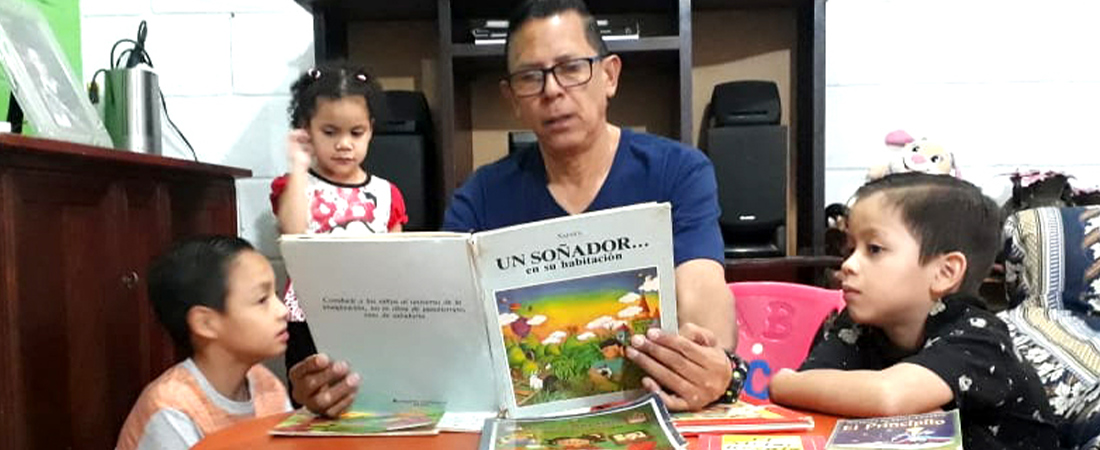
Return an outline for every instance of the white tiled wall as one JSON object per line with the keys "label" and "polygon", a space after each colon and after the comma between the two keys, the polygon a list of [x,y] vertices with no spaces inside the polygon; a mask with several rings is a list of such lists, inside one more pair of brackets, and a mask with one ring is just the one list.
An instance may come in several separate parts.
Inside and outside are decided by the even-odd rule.
{"label": "white tiled wall", "polygon": [[935,139],[955,153],[964,177],[982,187],[999,201],[1008,198],[1008,178],[1001,175],[1019,169],[1060,169],[1075,176],[1074,186],[1085,187],[1100,185],[1100,142],[1086,132],[1100,119],[1100,58],[1095,57],[1095,47],[1100,41],[1100,30],[1091,25],[1100,10],[1100,3],[1086,0],[1050,0],[1040,3],[1017,0],[834,0],[827,2],[826,202],[843,202],[862,183],[867,167],[880,163],[885,153],[884,136],[893,129],[906,129],[913,137]]}
{"label": "white tiled wall", "polygon": [[[268,197],[270,181],[285,171],[285,144],[289,85],[297,75],[313,64],[313,26],[311,16],[292,0],[81,0],[84,80],[89,81],[95,71],[108,65],[111,47],[120,38],[135,38],[140,20],[147,20],[147,49],[158,73],[170,116],[194,147],[200,161],[244,168],[252,170],[253,178],[237,181],[239,234],[248,239],[270,258],[280,279],[286,278],[275,242],[277,235]],[[190,154],[178,138],[166,134],[164,152],[168,156],[190,159]],[[275,373],[282,374],[281,361],[272,361]]]}

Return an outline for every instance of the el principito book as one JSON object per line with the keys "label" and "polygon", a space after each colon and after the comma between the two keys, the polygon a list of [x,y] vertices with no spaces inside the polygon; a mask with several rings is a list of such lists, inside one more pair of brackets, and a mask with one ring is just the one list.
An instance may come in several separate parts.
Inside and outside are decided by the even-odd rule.
{"label": "el principito book", "polygon": [[280,240],[283,256],[319,351],[348,362],[363,378],[354,408],[377,410],[389,402],[443,401],[449,411],[506,411],[510,417],[534,416],[628,400],[642,395],[642,370],[624,357],[631,336],[655,326],[670,334],[677,331],[670,205],[648,203],[540,221],[479,233],[404,233],[346,237],[327,235],[287,235]]}
{"label": "el principito book", "polygon": [[837,421],[832,434],[826,446],[826,450],[889,449],[956,450],[962,450],[962,437],[960,412],[956,409],[944,412],[935,412],[923,414],[859,419],[844,419]]}

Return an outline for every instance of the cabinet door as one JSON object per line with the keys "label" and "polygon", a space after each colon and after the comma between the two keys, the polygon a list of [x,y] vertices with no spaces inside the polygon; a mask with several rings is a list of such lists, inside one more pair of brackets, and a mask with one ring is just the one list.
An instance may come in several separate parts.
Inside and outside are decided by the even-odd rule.
{"label": "cabinet door", "polygon": [[237,211],[235,191],[235,183],[231,180],[196,180],[191,182],[183,181],[166,184],[170,197],[172,220],[172,232],[174,241],[196,235],[213,234],[237,235]]}
{"label": "cabinet door", "polygon": [[9,172],[5,193],[10,227],[7,254],[15,263],[5,269],[12,299],[8,307],[16,325],[12,355],[13,367],[9,371],[18,392],[11,412],[19,429],[3,431],[23,434],[21,441],[24,448],[53,448],[94,449],[113,448],[121,424],[132,401],[135,385],[140,386],[140,347],[134,344],[143,341],[134,324],[142,312],[128,295],[124,277],[125,211],[121,190],[104,177],[63,175],[28,170]]}
{"label": "cabinet door", "polygon": [[167,249],[171,242],[170,219],[168,196],[162,185],[151,180],[126,180],[121,182],[124,187],[126,208],[125,253],[124,283],[129,299],[137,312],[132,321],[117,324],[134,330],[141,339],[136,343],[140,357],[139,366],[134,368],[140,372],[140,381],[132,387],[132,394],[126,400],[125,405],[132,405],[143,387],[180,360],[182,355],[177,355],[174,344],[167,332],[157,319],[148,297],[148,270],[153,260]]}

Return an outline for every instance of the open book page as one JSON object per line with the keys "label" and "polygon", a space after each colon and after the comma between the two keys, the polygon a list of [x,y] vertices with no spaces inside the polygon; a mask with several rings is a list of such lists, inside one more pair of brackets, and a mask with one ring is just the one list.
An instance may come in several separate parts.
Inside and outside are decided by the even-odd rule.
{"label": "open book page", "polygon": [[447,411],[498,411],[499,403],[487,339],[483,304],[475,287],[469,253],[469,235],[449,233],[403,233],[392,235],[374,235],[349,238],[317,236],[284,236],[280,241],[283,256],[318,350],[350,363],[352,369],[362,376],[354,410],[378,410],[396,402],[417,401],[438,401],[446,403]]}
{"label": "open book page", "polygon": [[476,268],[490,326],[490,340],[503,396],[503,403],[512,417],[527,417],[629,399],[642,395],[640,381],[644,373],[624,356],[631,336],[656,326],[671,334],[677,331],[670,205],[650,203],[555,219],[475,234],[473,241]]}

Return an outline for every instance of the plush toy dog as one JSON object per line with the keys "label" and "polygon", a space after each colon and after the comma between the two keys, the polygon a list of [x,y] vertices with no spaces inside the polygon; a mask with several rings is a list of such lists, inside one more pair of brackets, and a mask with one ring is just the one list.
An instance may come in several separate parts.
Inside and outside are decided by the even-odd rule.
{"label": "plush toy dog", "polygon": [[904,131],[898,130],[888,134],[886,138],[886,144],[892,153],[885,164],[873,167],[868,172],[868,180],[877,179],[892,173],[911,172],[921,172],[935,174],[945,174],[958,177],[959,173],[955,161],[954,155],[946,150],[942,145],[923,139],[917,141]]}

